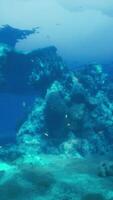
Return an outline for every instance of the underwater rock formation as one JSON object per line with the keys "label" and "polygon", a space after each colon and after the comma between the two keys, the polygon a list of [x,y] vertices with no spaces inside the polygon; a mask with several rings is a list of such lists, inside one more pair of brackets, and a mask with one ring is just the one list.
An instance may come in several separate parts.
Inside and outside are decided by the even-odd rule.
{"label": "underwater rock formation", "polygon": [[29,56],[33,63],[32,73],[31,74],[29,78],[29,84],[33,85],[36,90],[40,91],[40,93],[45,95],[45,94],[47,90],[55,80],[62,82],[65,77],[65,76],[68,72],[68,69],[64,63],[62,59],[57,53],[57,49],[53,46],[46,48],[37,50],[30,53]]}
{"label": "underwater rock formation", "polygon": [[[0,91],[25,92],[31,92],[33,88],[37,97],[32,108],[21,125],[18,130],[17,137],[15,144],[0,146],[0,195],[2,200],[29,200],[46,200],[69,200],[90,200],[94,199],[103,200],[113,200],[113,185],[112,181],[113,173],[113,163],[112,159],[108,159],[107,154],[112,153],[113,149],[112,140],[113,142],[113,96],[109,94],[113,86],[113,81],[104,71],[103,66],[97,65],[89,65],[73,71],[65,66],[61,58],[57,55],[56,48],[51,47],[24,54],[16,51],[5,45],[1,46],[0,61],[0,70],[1,84]],[[105,163],[103,157],[107,159]],[[18,74],[20,77],[14,76]]]}
{"label": "underwater rock formation", "polygon": [[40,95],[41,95],[46,92],[47,89],[51,83],[58,79],[58,80],[62,80],[65,72],[67,70],[63,63],[62,59],[58,56],[56,47],[50,47],[43,49],[39,49],[35,51],[27,53],[25,53],[19,52],[9,46],[2,44],[0,44],[0,92],[5,92],[24,93],[28,92],[29,94],[31,90],[33,93],[34,91],[39,93],[40,91]]}
{"label": "underwater rock formation", "polygon": [[8,51],[9,53],[10,49],[7,45],[3,44],[0,44],[0,86],[2,86],[5,82],[5,75],[3,71],[3,67],[4,63],[7,53]]}
{"label": "underwater rock formation", "polygon": [[113,177],[113,162],[111,161],[107,161],[100,163],[98,171],[98,175],[101,177]]}
{"label": "underwater rock formation", "polygon": [[[24,131],[29,130],[27,132],[31,131],[32,134],[38,134],[45,138],[51,144],[55,145],[60,145],[64,143],[71,137],[73,136],[76,144],[74,147],[76,152],[77,150],[80,154],[85,155],[91,153],[99,153],[103,154],[111,150],[112,148],[113,134],[113,103],[109,97],[108,89],[111,83],[108,76],[103,71],[102,66],[98,65],[89,65],[91,66],[86,66],[82,69],[74,72],[68,70],[68,73],[64,73],[63,80],[55,80],[47,90],[45,97],[42,97],[41,103],[40,105],[36,103],[35,104],[33,111],[29,116],[28,119],[20,129],[19,132],[21,136]],[[41,115],[39,114],[41,110]],[[39,110],[39,112],[36,111]]]}
{"label": "underwater rock formation", "polygon": [[[103,66],[94,64],[95,65],[89,65],[73,71],[65,66],[62,59],[57,53],[57,49],[54,47],[49,47],[44,49],[40,49],[27,53],[18,52],[6,45],[1,44],[0,47],[0,92],[14,92],[18,93],[33,92],[37,95],[37,99],[35,102],[31,113],[29,113],[28,117],[19,130],[17,140],[25,142],[24,136],[28,135],[39,136],[46,142],[50,144],[50,146],[58,147],[62,149],[66,142],[72,138],[75,151],[83,155],[90,153],[100,153],[102,154],[112,149],[113,133],[113,98],[109,90],[113,88],[113,81],[104,70]],[[18,74],[18,77],[15,75]]]}
{"label": "underwater rock formation", "polygon": [[0,27],[0,43],[3,43],[9,45],[9,46],[14,48],[17,42],[20,40],[27,38],[28,36],[37,32],[38,27],[34,28],[31,30],[21,30],[17,28],[11,27],[10,25],[6,24],[7,25],[2,25],[4,26]]}

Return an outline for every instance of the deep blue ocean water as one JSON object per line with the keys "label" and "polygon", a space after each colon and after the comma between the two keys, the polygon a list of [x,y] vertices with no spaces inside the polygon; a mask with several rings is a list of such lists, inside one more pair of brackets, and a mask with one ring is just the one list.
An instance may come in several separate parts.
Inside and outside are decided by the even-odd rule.
{"label": "deep blue ocean water", "polygon": [[16,133],[21,125],[24,121],[31,109],[33,105],[33,103],[35,99],[36,95],[32,94],[32,95],[12,94],[2,93],[0,96],[0,111],[1,109],[0,116],[0,142],[1,144],[14,141],[16,137]]}

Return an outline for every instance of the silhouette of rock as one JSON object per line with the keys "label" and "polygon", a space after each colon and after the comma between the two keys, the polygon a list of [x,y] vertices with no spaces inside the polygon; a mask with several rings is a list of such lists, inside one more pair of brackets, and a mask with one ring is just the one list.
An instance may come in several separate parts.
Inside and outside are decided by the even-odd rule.
{"label": "silhouette of rock", "polygon": [[16,43],[20,40],[27,38],[28,36],[37,32],[38,27],[34,28],[30,30],[23,29],[23,30],[16,28],[9,26],[11,25],[5,24],[7,25],[3,25],[0,29],[0,43],[3,43],[7,44],[12,47],[15,47]]}

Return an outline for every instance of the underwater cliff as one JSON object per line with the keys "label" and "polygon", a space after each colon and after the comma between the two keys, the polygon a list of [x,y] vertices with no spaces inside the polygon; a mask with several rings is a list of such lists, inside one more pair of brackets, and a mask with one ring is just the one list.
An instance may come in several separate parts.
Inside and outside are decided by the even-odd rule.
{"label": "underwater cliff", "polygon": [[[34,95],[34,99],[32,104],[19,125],[14,134],[15,141],[7,140],[5,144],[1,139],[0,154],[0,200],[28,200],[28,198],[32,200],[112,200],[113,198],[113,159],[112,155],[113,149],[113,81],[112,76],[104,65],[96,64],[86,65],[79,68],[72,69],[63,62],[62,57],[58,55],[56,47],[52,46],[26,53],[19,52],[7,44],[0,44],[0,94],[8,93],[21,95],[24,94]],[[23,102],[23,107],[26,107],[26,102]]]}

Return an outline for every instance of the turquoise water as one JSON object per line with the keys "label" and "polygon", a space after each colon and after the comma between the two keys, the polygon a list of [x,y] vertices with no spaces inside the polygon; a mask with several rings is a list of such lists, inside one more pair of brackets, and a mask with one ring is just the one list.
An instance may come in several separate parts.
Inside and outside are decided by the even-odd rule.
{"label": "turquoise water", "polygon": [[[49,43],[45,42],[44,35],[44,31],[39,42],[34,36],[39,35],[42,27],[37,24],[30,29],[13,27],[10,23],[6,25],[3,23],[0,29],[0,200],[91,200],[113,200],[113,103],[113,70],[111,45],[109,42],[109,48],[104,46],[107,51],[106,57],[103,47],[104,41],[99,43],[101,52],[96,49],[93,53],[93,59],[87,46],[82,39],[75,58],[74,51],[70,50],[70,45],[68,46],[66,41],[59,46],[55,39]],[[77,12],[76,17],[82,12],[86,12],[86,7],[82,7],[80,2],[76,6],[72,0],[70,4],[61,1],[57,1],[66,9],[65,14],[70,17],[68,12]],[[95,4],[87,4],[90,14],[95,14],[95,9],[100,10],[102,15],[107,15],[112,22],[111,9],[108,9],[107,5],[100,2],[99,7]],[[60,30],[55,34],[60,38],[68,37],[69,41],[72,35],[68,31],[62,36]],[[51,33],[56,26],[64,28],[63,24],[55,21],[55,27],[51,25]],[[90,43],[91,49],[98,43],[95,38],[93,30],[90,36],[94,36],[95,45]],[[81,58],[79,52],[82,46],[85,51],[81,51]],[[46,35],[47,40],[50,40],[51,35]],[[17,47],[19,42],[21,43],[21,48]],[[22,4],[29,5],[29,1]],[[100,32],[103,27],[100,23]],[[112,42],[112,37],[107,40]],[[65,51],[62,52],[62,45]],[[3,9],[5,4],[2,2]],[[18,4],[18,10],[21,3]],[[72,47],[75,41],[74,37]],[[34,42],[36,47],[33,48]],[[39,7],[42,5],[40,1]],[[64,21],[68,25],[68,21]],[[52,17],[55,14],[51,13]],[[45,6],[49,5],[45,3]],[[48,21],[48,27],[50,26]]]}

